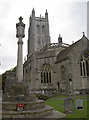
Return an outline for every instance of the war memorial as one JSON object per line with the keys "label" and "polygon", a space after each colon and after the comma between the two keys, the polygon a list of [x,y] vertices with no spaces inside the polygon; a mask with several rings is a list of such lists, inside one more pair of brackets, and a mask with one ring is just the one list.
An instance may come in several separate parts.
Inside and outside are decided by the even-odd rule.
{"label": "war memorial", "polygon": [[46,106],[45,107],[44,101],[40,100],[38,100],[36,96],[33,94],[29,93],[29,88],[23,81],[23,52],[22,54],[23,50],[23,43],[22,38],[26,35],[24,34],[25,24],[22,22],[23,18],[21,17],[19,18],[19,22],[20,23],[16,24],[17,33],[16,36],[18,39],[18,56],[17,63],[16,80],[15,78],[16,82],[13,86],[11,86],[10,92],[8,94],[4,93],[3,95],[2,106],[2,118],[56,118],[54,117],[59,118],[64,118],[65,116],[65,114],[55,111],[54,111],[52,107]]}

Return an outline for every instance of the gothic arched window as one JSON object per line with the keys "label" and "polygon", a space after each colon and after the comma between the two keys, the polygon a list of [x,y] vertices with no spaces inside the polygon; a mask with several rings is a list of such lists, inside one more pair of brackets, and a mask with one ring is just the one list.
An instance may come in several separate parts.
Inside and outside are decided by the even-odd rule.
{"label": "gothic arched window", "polygon": [[45,65],[42,66],[41,71],[41,83],[51,83],[52,71],[50,65],[45,64]]}
{"label": "gothic arched window", "polygon": [[41,83],[43,83],[43,73],[41,71]]}
{"label": "gothic arched window", "polygon": [[88,56],[86,52],[85,54],[81,55],[80,68],[81,76],[85,76],[85,77],[89,76],[89,62],[88,64],[89,58],[89,54]]}
{"label": "gothic arched window", "polygon": [[89,65],[87,60],[86,63],[86,64],[87,76],[89,76]]}
{"label": "gothic arched window", "polygon": [[85,62],[83,62],[83,69],[84,77],[86,73],[85,72]]}
{"label": "gothic arched window", "polygon": [[80,65],[81,77],[83,75],[82,72],[82,63],[80,61]]}

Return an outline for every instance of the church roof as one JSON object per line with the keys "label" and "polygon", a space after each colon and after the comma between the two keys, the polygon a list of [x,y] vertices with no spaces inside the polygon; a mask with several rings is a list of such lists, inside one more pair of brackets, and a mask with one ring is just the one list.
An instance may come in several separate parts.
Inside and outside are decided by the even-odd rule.
{"label": "church roof", "polygon": [[68,58],[68,56],[71,51],[77,43],[78,43],[83,39],[87,39],[88,41],[88,39],[84,34],[83,37],[79,40],[68,47],[66,48],[58,54],[57,58],[56,63],[60,62]]}

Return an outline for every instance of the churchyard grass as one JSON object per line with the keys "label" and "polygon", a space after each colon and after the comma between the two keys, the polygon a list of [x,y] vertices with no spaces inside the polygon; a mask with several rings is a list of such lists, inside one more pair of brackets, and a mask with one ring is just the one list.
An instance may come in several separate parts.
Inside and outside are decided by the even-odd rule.
{"label": "churchyard grass", "polygon": [[[87,104],[87,96],[71,96],[73,98],[74,100],[74,113],[72,114],[68,114],[67,112],[66,117],[69,118],[87,118],[87,111],[88,113],[87,107],[88,109]],[[46,101],[45,100],[45,104],[54,108],[54,110],[56,110],[60,112],[64,113],[64,99],[62,98],[65,98],[70,97],[70,96],[66,96],[62,95],[60,96],[58,98],[58,96]],[[76,99],[83,99],[83,110],[77,110],[76,107],[75,103]]]}
{"label": "churchyard grass", "polygon": [[61,111],[59,112],[64,112],[64,105],[63,107],[64,103],[64,100],[52,100],[54,99],[45,101],[45,104],[50,106],[54,108],[54,110]]}

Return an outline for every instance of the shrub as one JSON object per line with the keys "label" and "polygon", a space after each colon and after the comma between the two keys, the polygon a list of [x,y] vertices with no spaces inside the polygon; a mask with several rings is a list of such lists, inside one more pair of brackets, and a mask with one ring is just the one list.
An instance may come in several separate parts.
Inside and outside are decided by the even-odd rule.
{"label": "shrub", "polygon": [[38,99],[42,100],[46,100],[50,98],[46,95],[44,94],[37,94]]}

